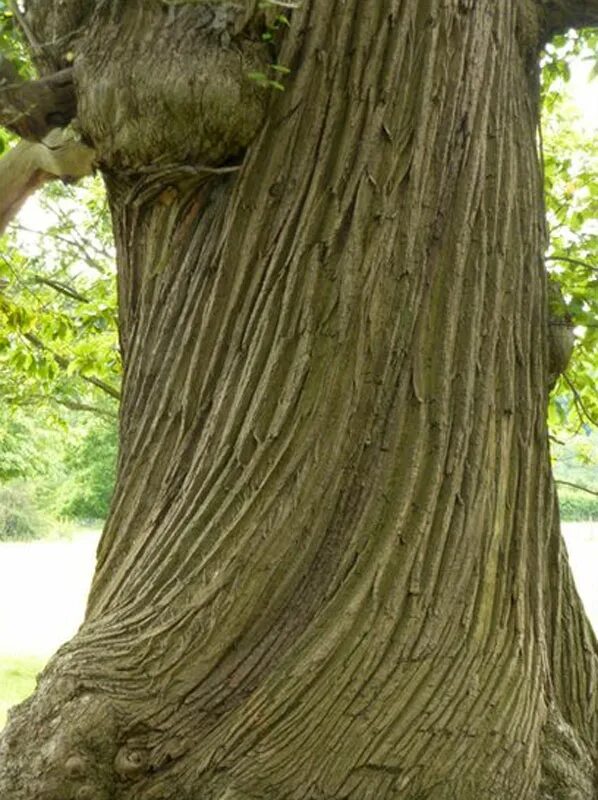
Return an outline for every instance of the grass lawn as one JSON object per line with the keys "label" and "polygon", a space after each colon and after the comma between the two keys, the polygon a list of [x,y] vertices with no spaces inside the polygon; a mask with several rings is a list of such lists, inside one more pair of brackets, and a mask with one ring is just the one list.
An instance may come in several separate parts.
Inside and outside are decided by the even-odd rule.
{"label": "grass lawn", "polygon": [[15,657],[0,655],[0,729],[4,726],[8,709],[22,700],[32,693],[35,687],[35,677],[42,669],[45,664],[45,659],[34,657]]}

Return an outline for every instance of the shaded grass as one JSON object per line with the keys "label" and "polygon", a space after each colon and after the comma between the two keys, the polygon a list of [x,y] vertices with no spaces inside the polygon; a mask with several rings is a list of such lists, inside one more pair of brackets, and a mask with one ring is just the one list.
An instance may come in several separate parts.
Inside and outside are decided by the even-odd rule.
{"label": "shaded grass", "polygon": [[45,664],[45,659],[25,656],[19,657],[0,655],[0,729],[4,727],[8,709],[14,705],[20,702],[32,693],[35,687],[36,675],[41,671]]}

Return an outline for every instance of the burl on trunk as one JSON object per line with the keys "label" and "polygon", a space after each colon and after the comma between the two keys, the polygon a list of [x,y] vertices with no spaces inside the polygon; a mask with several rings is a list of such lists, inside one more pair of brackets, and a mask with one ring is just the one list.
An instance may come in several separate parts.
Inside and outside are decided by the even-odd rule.
{"label": "burl on trunk", "polygon": [[[598,649],[573,587],[560,534],[545,423],[549,378],[548,307],[542,254],[546,244],[538,147],[538,52],[548,32],[569,24],[598,23],[598,3],[525,0],[316,0],[225,3],[142,0],[100,2],[29,0],[25,17],[51,69],[60,70],[65,46],[73,53],[80,127],[106,178],[117,244],[121,339],[125,367],[117,490],[101,543],[85,623],[43,671],[35,696],[13,712],[1,744],[0,793],[11,800],[589,800],[595,799]],[[291,69],[283,93],[271,88],[272,60]],[[293,19],[281,42],[266,42],[281,13]]]}

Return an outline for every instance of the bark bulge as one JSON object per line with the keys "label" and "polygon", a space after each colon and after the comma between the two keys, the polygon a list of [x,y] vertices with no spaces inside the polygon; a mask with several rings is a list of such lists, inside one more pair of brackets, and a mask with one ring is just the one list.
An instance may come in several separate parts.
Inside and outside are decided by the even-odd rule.
{"label": "bark bulge", "polygon": [[88,34],[79,41],[75,67],[79,101],[78,114],[82,128],[98,152],[101,164],[113,170],[181,164],[191,167],[217,164],[241,153],[253,139],[263,123],[267,94],[249,75],[253,71],[263,69],[267,55],[263,45],[237,30],[239,11],[234,5],[203,3],[173,7],[158,2],[144,3],[141,17],[139,3],[135,2],[124,7],[115,24],[108,12],[98,13]]}

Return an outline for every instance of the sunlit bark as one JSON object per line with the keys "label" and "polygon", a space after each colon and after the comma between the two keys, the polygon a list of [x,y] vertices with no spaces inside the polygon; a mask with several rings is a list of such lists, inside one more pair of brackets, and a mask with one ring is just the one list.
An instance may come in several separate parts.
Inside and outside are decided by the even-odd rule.
{"label": "sunlit bark", "polygon": [[6,153],[0,160],[0,235],[14,217],[28,197],[49,181],[59,178],[66,180],[76,180],[92,173],[95,159],[94,151],[80,141],[73,131],[56,129],[41,142],[21,142]]}

